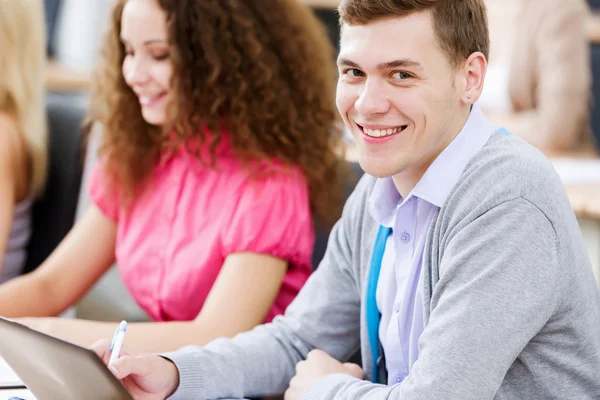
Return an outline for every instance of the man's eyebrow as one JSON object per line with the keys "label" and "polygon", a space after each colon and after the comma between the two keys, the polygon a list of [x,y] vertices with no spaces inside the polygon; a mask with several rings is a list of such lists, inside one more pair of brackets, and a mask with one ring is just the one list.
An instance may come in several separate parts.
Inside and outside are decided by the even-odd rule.
{"label": "man's eyebrow", "polygon": [[397,59],[399,60],[395,60],[378,64],[377,67],[380,70],[386,69],[403,68],[411,67],[414,68],[422,68],[421,64],[413,60],[407,59]]}
{"label": "man's eyebrow", "polygon": [[347,66],[355,68],[360,68],[358,64],[348,59],[344,58],[338,58],[337,63],[339,65]]}
{"label": "man's eyebrow", "polygon": [[[407,59],[400,59],[396,60],[380,63],[377,65],[377,69],[382,70],[398,68],[406,68],[410,67],[415,68],[422,68],[421,64],[413,60]],[[360,69],[358,64],[346,58],[339,58],[336,63],[339,65],[347,66]]]}

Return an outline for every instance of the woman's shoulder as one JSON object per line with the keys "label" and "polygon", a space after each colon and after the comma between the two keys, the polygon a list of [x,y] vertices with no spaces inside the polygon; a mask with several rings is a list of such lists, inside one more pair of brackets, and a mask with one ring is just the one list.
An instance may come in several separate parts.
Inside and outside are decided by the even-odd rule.
{"label": "woman's shoulder", "polygon": [[5,111],[0,110],[0,143],[3,148],[10,147],[13,149],[17,149],[24,146],[24,140],[20,132],[16,118],[11,114]]}
{"label": "woman's shoulder", "polygon": [[302,219],[310,217],[310,200],[307,182],[299,168],[292,166],[286,166],[279,164],[269,164],[256,171],[247,171],[241,172],[241,178],[235,192],[231,197],[232,201],[230,203],[236,211],[245,210],[248,219],[262,219],[268,215],[275,216],[283,220],[295,216]]}
{"label": "woman's shoulder", "polygon": [[200,151],[184,147],[167,159],[159,162],[157,166],[159,173],[171,173],[178,168],[173,165],[182,163],[198,173],[201,181],[205,183],[207,179],[218,181],[222,184],[227,184],[230,188],[251,186],[255,187],[268,186],[280,186],[284,187],[295,186],[306,187],[306,180],[299,166],[286,163],[275,157],[262,158],[260,159],[249,157],[245,159],[235,152],[226,138],[217,147],[213,153],[202,146]]}
{"label": "woman's shoulder", "polygon": [[12,115],[4,111],[0,111],[0,173],[3,177],[2,181],[6,184],[12,184],[16,191],[16,200],[19,201],[26,197],[29,191],[28,176],[28,171],[27,167],[29,160],[27,145],[16,120]]}
{"label": "woman's shoulder", "polygon": [[234,173],[240,181],[242,188],[259,188],[265,190],[279,190],[283,191],[294,190],[295,192],[307,190],[307,180],[299,167],[294,165],[288,165],[276,159],[251,162],[248,166],[241,165]]}
{"label": "woman's shoulder", "polygon": [[295,264],[309,264],[314,238],[310,200],[307,183],[299,168],[275,164],[267,164],[258,174],[245,171],[241,174],[245,177],[224,203],[223,211],[226,215],[222,233],[222,245],[226,254],[244,251],[271,254],[282,259],[291,260]]}
{"label": "woman's shoulder", "polygon": [[[524,6],[529,8],[524,10],[530,17],[530,19],[536,19],[553,17],[556,19],[567,19],[574,15],[578,15],[580,17],[585,17],[590,11],[588,4],[585,0],[571,0],[567,1],[561,0],[547,0],[545,1],[525,2]],[[543,20],[539,23],[549,22]]]}

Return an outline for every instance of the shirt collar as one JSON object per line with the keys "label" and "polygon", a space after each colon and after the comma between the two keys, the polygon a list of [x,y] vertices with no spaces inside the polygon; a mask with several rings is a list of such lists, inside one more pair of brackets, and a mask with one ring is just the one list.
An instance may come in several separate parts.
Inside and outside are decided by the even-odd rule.
{"label": "shirt collar", "polygon": [[370,214],[375,220],[379,224],[387,227],[391,227],[393,222],[391,220],[394,215],[398,205],[402,202],[402,197],[396,188],[394,183],[391,177],[377,179],[371,193],[368,202],[368,210]]}
{"label": "shirt collar", "polygon": [[474,104],[465,124],[457,136],[440,154],[434,161],[414,188],[411,194],[429,202],[434,205],[441,208],[451,190],[455,186],[464,170],[476,153],[480,151],[491,136],[498,128],[485,118],[478,105]]}
{"label": "shirt collar", "polygon": [[[455,185],[467,165],[476,153],[481,150],[492,134],[496,131],[497,127],[486,119],[476,103],[472,108],[465,124],[457,136],[440,154],[431,165],[408,197],[415,196],[441,208],[451,190]],[[403,200],[396,188],[391,177],[377,179],[368,201],[368,209],[371,216],[381,225],[389,226],[397,208]]]}

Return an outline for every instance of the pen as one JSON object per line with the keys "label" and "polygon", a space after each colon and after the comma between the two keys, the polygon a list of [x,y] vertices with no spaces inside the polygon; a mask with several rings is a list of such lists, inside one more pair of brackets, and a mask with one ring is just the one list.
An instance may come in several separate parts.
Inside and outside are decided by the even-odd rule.
{"label": "pen", "polygon": [[109,361],[108,366],[112,365],[119,357],[123,344],[127,327],[127,321],[122,321],[117,327],[114,334],[110,348],[111,354]]}

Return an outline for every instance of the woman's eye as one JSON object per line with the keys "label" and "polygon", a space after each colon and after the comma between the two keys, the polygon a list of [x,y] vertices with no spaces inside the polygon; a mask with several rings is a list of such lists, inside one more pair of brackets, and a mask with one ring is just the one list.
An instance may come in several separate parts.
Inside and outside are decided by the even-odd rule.
{"label": "woman's eye", "polygon": [[160,61],[165,60],[169,58],[169,54],[167,53],[162,53],[160,54],[154,55],[153,58],[158,61]]}

